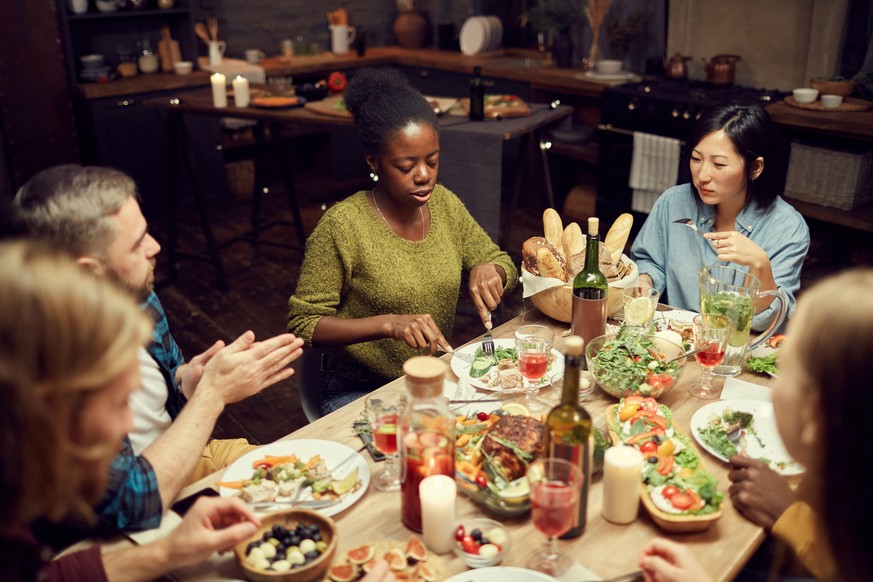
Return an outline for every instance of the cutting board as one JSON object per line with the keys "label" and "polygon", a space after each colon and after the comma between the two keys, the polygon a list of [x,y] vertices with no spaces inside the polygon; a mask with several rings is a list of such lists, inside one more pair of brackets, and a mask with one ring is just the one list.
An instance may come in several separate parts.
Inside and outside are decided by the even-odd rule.
{"label": "cutting board", "polygon": [[343,95],[339,94],[326,97],[324,100],[305,103],[304,108],[323,115],[346,118],[351,118],[351,113],[347,111],[342,103]]}
{"label": "cutting board", "polygon": [[[521,117],[531,115],[531,111],[528,105],[521,99],[514,95],[486,95],[484,102],[484,116],[487,118],[500,118]],[[459,100],[465,112],[469,115],[470,107],[470,100],[467,98]]]}
{"label": "cutting board", "polygon": [[178,41],[172,39],[168,25],[161,28],[162,36],[158,43],[158,53],[161,65],[161,70],[165,72],[169,72],[173,71],[175,63],[182,60]]}

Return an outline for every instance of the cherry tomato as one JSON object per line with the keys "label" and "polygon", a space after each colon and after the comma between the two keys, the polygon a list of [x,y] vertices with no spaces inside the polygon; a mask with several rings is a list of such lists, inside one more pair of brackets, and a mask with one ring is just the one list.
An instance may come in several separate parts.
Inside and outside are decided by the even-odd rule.
{"label": "cherry tomato", "polygon": [[694,500],[691,496],[686,493],[678,492],[671,497],[670,501],[674,508],[681,510],[686,510],[690,508],[693,504]]}
{"label": "cherry tomato", "polygon": [[[476,542],[471,536],[465,535],[461,541],[463,551],[469,554],[478,555],[480,546]],[[690,507],[690,501],[689,504]]]}
{"label": "cherry tomato", "polygon": [[477,419],[481,421],[487,421],[490,417],[489,413],[483,412],[478,412],[477,415]]}
{"label": "cherry tomato", "polygon": [[486,488],[488,484],[487,477],[483,473],[479,473],[476,477],[476,484],[483,488]]}
{"label": "cherry tomato", "polygon": [[463,525],[459,525],[455,531],[455,534],[454,534],[456,541],[460,541],[459,542],[463,540],[465,536],[465,529]]}
{"label": "cherry tomato", "polygon": [[270,464],[266,463],[261,463],[256,466],[256,469],[262,469],[266,471],[272,468]]}
{"label": "cherry tomato", "polygon": [[665,498],[670,499],[678,493],[681,493],[678,487],[672,485],[668,485],[662,490],[661,495]]}
{"label": "cherry tomato", "polygon": [[653,398],[648,397],[643,399],[640,403],[640,408],[647,411],[654,412],[659,409],[658,401]]}
{"label": "cherry tomato", "polygon": [[654,453],[658,450],[658,445],[652,440],[644,442],[640,447],[640,451],[645,455],[647,453]]}

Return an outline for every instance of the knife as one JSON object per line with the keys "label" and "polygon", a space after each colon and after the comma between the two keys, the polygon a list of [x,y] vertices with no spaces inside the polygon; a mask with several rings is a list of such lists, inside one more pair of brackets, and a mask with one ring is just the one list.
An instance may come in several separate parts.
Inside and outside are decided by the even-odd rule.
{"label": "knife", "polygon": [[329,507],[339,503],[339,500],[315,500],[293,501],[294,500],[280,501],[276,501],[260,502],[248,504],[254,510],[265,509],[274,506],[278,506],[297,507],[311,509],[319,509]]}

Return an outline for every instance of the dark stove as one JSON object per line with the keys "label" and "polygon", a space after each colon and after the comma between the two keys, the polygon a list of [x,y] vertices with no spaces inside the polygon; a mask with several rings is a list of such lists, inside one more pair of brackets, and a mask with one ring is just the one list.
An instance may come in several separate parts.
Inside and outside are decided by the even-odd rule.
{"label": "dark stove", "polygon": [[702,111],[717,104],[730,101],[757,102],[764,106],[780,100],[787,94],[779,91],[738,86],[720,86],[698,81],[679,82],[675,81],[654,80],[631,83],[604,88],[601,110],[601,123],[628,130],[644,132],[681,139],[685,137]]}

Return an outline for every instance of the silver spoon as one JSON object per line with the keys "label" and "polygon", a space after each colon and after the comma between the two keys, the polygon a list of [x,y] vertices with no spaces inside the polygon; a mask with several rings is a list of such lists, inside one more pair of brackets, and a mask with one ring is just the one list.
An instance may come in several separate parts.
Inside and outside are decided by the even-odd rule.
{"label": "silver spoon", "polygon": [[697,227],[695,223],[692,219],[688,218],[683,218],[672,221],[673,223],[682,224],[688,227],[702,235],[702,234]]}

